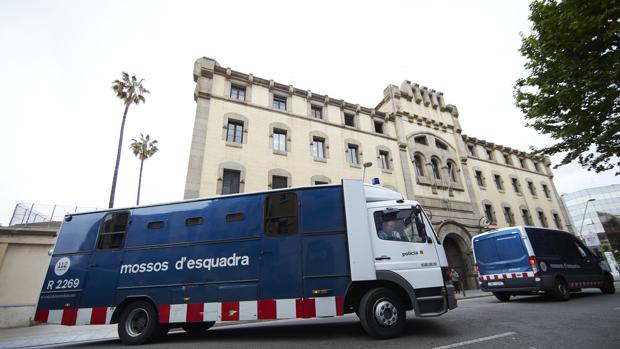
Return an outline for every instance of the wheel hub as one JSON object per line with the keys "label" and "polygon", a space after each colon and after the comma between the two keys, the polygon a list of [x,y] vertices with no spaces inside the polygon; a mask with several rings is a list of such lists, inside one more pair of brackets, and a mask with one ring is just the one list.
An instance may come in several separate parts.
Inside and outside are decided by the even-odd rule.
{"label": "wheel hub", "polygon": [[398,312],[396,308],[390,301],[384,299],[378,301],[375,305],[374,310],[374,314],[375,318],[379,324],[386,327],[394,325],[397,321],[398,317]]}
{"label": "wheel hub", "polygon": [[136,337],[142,334],[146,328],[149,322],[149,316],[146,310],[141,308],[138,308],[131,311],[125,323],[125,329],[127,333],[132,337]]}

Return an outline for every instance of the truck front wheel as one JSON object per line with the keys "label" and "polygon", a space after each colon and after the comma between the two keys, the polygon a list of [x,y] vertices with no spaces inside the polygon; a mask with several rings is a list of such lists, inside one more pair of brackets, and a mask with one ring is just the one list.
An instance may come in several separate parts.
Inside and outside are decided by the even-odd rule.
{"label": "truck front wheel", "polygon": [[144,301],[137,301],[128,305],[121,314],[117,327],[120,340],[125,344],[130,345],[137,345],[146,343],[156,338],[161,333],[157,313],[155,308],[150,302]]}
{"label": "truck front wheel", "polygon": [[368,291],[361,299],[358,312],[362,326],[369,335],[375,338],[382,339],[395,337],[403,331],[406,319],[406,312],[402,300],[392,291],[386,288],[376,288]]}

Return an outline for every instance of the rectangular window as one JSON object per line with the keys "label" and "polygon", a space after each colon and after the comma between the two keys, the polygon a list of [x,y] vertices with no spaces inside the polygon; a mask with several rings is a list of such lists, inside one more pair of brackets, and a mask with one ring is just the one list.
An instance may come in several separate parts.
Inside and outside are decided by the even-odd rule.
{"label": "rectangular window", "polygon": [[274,175],[273,177],[272,175],[272,189],[288,188],[288,179],[287,177]]}
{"label": "rectangular window", "polygon": [[376,120],[373,122],[374,126],[374,131],[377,133],[383,134],[384,132],[383,126],[383,122]]}
{"label": "rectangular window", "polygon": [[538,217],[540,222],[543,227],[548,227],[547,221],[543,211],[538,211]]}
{"label": "rectangular window", "polygon": [[316,181],[315,180],[314,185],[325,185],[329,184],[328,182],[320,181]]}
{"label": "rectangular window", "polygon": [[424,243],[427,241],[426,236],[422,232],[418,231],[415,216],[411,209],[406,209],[402,210],[395,210],[386,214],[382,211],[375,211],[374,216],[378,238],[384,240],[405,242]]}
{"label": "rectangular window", "polygon": [[266,199],[265,210],[265,224],[264,222],[265,235],[270,236],[279,236],[296,234],[298,230],[298,202],[296,193],[292,192],[287,192],[268,195]]}
{"label": "rectangular window", "polygon": [[222,193],[223,195],[228,194],[232,194],[239,193],[240,183],[240,171],[227,169],[224,169],[223,174]]}
{"label": "rectangular window", "polygon": [[286,142],[287,144],[286,137],[286,131],[277,129],[274,129],[273,136],[273,149],[278,151],[285,152],[286,150]]}
{"label": "rectangular window", "polygon": [[165,224],[164,221],[152,221],[154,222],[149,222],[147,226],[148,226],[148,229],[160,229],[164,228]]}
{"label": "rectangular window", "polygon": [[546,198],[550,198],[549,190],[547,185],[546,184],[542,184],[543,191],[546,197]]}
{"label": "rectangular window", "polygon": [[188,225],[199,225],[203,224],[203,217],[190,217],[185,220],[185,224]]}
{"label": "rectangular window", "polygon": [[348,144],[347,157],[347,162],[350,164],[355,164],[355,165],[359,164],[358,147],[357,145]]}
{"label": "rectangular window", "polygon": [[226,141],[229,142],[233,142],[241,144],[243,140],[243,123],[238,121],[233,120],[229,120],[228,123],[227,130],[227,134]]}
{"label": "rectangular window", "polygon": [[323,108],[320,106],[315,105],[311,105],[311,116],[318,119],[322,119],[322,114]]}
{"label": "rectangular window", "polygon": [[485,185],[482,173],[481,171],[476,170],[475,173],[475,177],[477,182],[480,187],[485,187]]}
{"label": "rectangular window", "polygon": [[315,137],[313,139],[312,149],[313,155],[316,158],[324,159],[325,157],[325,140],[321,138]]}
{"label": "rectangular window", "polygon": [[496,222],[494,214],[493,215],[492,205],[488,204],[484,204],[485,214],[487,218],[491,223],[491,224],[495,224]]}
{"label": "rectangular window", "polygon": [[529,211],[526,209],[522,209],[522,214],[523,220],[525,225],[531,226],[532,224],[530,217]]}
{"label": "rectangular window", "polygon": [[242,212],[239,212],[235,213],[227,214],[225,218],[226,222],[230,222],[241,221],[244,219],[244,215]]}
{"label": "rectangular window", "polygon": [[345,113],[344,115],[345,125],[353,127],[355,127],[355,118],[354,114]]}
{"label": "rectangular window", "polygon": [[390,169],[389,162],[389,153],[385,151],[379,151],[379,166],[381,169],[388,170]]}
{"label": "rectangular window", "polygon": [[498,191],[499,190],[504,190],[501,178],[501,176],[496,174],[494,176],[494,181],[496,185]]}
{"label": "rectangular window", "polygon": [[275,94],[273,96],[273,102],[272,107],[278,109],[282,110],[286,110],[287,108],[287,98],[288,97]]}
{"label": "rectangular window", "polygon": [[532,196],[536,196],[536,192],[533,182],[529,182],[528,180],[528,189],[530,193]]}
{"label": "rectangular window", "polygon": [[504,207],[503,209],[504,213],[504,217],[508,225],[514,225],[513,214],[512,216],[511,208],[509,207]]}
{"label": "rectangular window", "polygon": [[123,245],[124,239],[129,221],[129,212],[108,213],[104,218],[102,224],[97,244],[97,249],[105,250],[110,249],[120,249]]}
{"label": "rectangular window", "polygon": [[242,86],[232,85],[231,84],[230,98],[236,99],[241,101],[245,101],[246,92],[246,88]]}
{"label": "rectangular window", "polygon": [[519,185],[518,182],[517,178],[511,178],[511,182],[513,189],[515,193],[520,193]]}
{"label": "rectangular window", "polygon": [[558,229],[562,229],[561,222],[559,215],[557,213],[553,213],[553,219],[555,224]]}

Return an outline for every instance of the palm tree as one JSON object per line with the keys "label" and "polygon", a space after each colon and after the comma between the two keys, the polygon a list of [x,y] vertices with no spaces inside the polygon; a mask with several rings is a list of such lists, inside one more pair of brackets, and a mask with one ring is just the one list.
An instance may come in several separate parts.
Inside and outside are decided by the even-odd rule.
{"label": "palm tree", "polygon": [[118,173],[121,153],[124,129],[127,113],[130,105],[134,104],[138,105],[140,102],[145,103],[145,94],[151,93],[142,85],[143,79],[138,80],[135,75],[130,75],[126,72],[122,72],[122,80],[115,80],[113,83],[112,88],[119,99],[123,100],[125,107],[121,126],[116,160],[109,203],[109,208],[113,208],[114,202],[115,192]]}
{"label": "palm tree", "polygon": [[157,143],[159,142],[156,140],[151,140],[148,133],[145,138],[141,132],[139,140],[133,139],[132,138],[130,147],[134,155],[138,157],[141,161],[140,169],[139,182],[138,188],[136,205],[139,205],[141,185],[141,180],[143,168],[143,164],[145,160],[153,156],[158,150]]}

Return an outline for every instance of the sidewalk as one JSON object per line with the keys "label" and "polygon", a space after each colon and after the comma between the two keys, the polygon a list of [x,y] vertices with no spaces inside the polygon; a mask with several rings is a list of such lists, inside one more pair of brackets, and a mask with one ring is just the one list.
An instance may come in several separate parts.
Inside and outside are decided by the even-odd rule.
{"label": "sidewalk", "polygon": [[[89,341],[106,340],[118,338],[117,334],[116,325],[78,326],[67,326],[43,324],[30,327],[15,328],[7,329],[0,329],[0,349],[31,347],[75,343]],[[466,297],[461,293],[456,295],[458,300],[481,297],[492,295],[491,293],[483,292],[479,290],[466,290]],[[237,323],[229,323],[232,325]]]}

